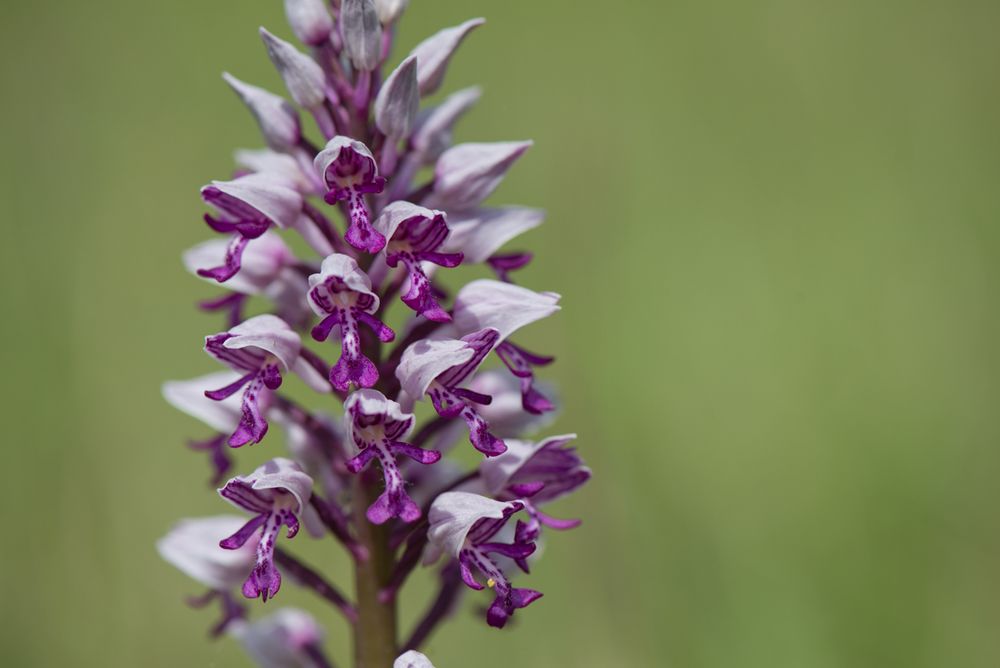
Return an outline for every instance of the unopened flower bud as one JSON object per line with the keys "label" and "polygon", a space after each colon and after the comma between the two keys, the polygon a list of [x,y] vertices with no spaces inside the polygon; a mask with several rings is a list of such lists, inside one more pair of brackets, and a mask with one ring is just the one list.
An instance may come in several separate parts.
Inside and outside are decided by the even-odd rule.
{"label": "unopened flower bud", "polygon": [[375,121],[378,128],[390,138],[399,139],[408,136],[419,110],[419,96],[417,80],[417,64],[415,56],[410,56],[405,60],[389,75],[378,94],[374,104]]}
{"label": "unopened flower bud", "polygon": [[222,77],[238,95],[254,116],[268,146],[277,151],[285,152],[297,145],[301,136],[301,132],[298,114],[288,102],[279,96],[263,89],[246,83],[225,72]]}
{"label": "unopened flower bud", "polygon": [[373,0],[343,0],[342,4],[341,27],[342,35],[346,52],[353,65],[357,68],[364,71],[371,71],[377,67],[381,49],[381,28]]}
{"label": "unopened flower bud", "polygon": [[325,97],[325,76],[321,67],[307,55],[301,53],[291,44],[275,36],[262,27],[259,31],[269,56],[282,78],[287,89],[295,102],[304,108],[311,109],[323,104]]}
{"label": "unopened flower bud", "polygon": [[409,0],[375,0],[376,11],[380,22],[384,25],[388,25],[392,23],[399,17],[409,4]]}
{"label": "unopened flower bud", "polygon": [[293,32],[300,41],[311,46],[318,46],[327,41],[334,27],[334,23],[323,0],[285,0],[285,9],[287,20]]}

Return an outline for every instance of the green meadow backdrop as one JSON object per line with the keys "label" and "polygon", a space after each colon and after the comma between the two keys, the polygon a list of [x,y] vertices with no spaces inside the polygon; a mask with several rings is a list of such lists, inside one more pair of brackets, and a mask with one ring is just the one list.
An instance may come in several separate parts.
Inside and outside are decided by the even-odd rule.
{"label": "green meadow backdrop", "polygon": [[[449,71],[446,90],[482,83],[485,98],[458,129],[458,140],[537,140],[492,201],[543,206],[549,220],[515,245],[537,252],[523,282],[564,295],[561,314],[528,330],[521,343],[561,358],[545,375],[560,384],[564,410],[551,432],[576,431],[594,480],[553,512],[585,518],[581,529],[552,537],[529,583],[547,596],[517,616],[513,631],[497,632],[478,619],[477,596],[426,647],[439,668],[522,666],[729,668],[993,668],[1000,664],[1000,375],[998,287],[1000,272],[999,4],[983,2],[744,0],[573,2],[569,0],[414,0],[401,26],[397,58],[430,32],[480,14],[489,22],[468,39]],[[234,641],[209,642],[204,632],[216,612],[188,610],[182,598],[201,589],[157,558],[153,543],[178,517],[228,512],[206,485],[206,463],[182,444],[206,429],[161,401],[159,383],[216,369],[199,345],[220,319],[195,312],[192,304],[217,292],[183,272],[178,253],[211,234],[200,220],[199,185],[230,173],[232,149],[260,145],[253,122],[218,76],[222,70],[280,91],[255,29],[261,24],[289,38],[279,0],[6,2],[0,22],[0,210],[2,214],[2,510],[0,663],[7,666],[243,666],[246,658]],[[329,653],[344,666],[350,651],[338,618],[289,584],[272,604],[302,605],[330,622]],[[303,536],[291,543],[347,587],[348,568],[335,547]],[[412,620],[429,592],[422,584],[403,600],[403,620]],[[274,441],[244,455],[251,463],[281,448]]]}

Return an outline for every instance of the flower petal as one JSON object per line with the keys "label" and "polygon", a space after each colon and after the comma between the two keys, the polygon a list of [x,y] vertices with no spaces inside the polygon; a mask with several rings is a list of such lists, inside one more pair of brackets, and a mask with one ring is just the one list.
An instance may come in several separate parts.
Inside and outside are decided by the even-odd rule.
{"label": "flower petal", "polygon": [[161,557],[193,579],[214,590],[228,590],[240,584],[255,560],[256,540],[251,539],[238,549],[228,550],[219,547],[219,541],[234,533],[245,524],[247,518],[233,515],[222,515],[195,519],[186,519],[179,522],[162,538],[155,543]]}
{"label": "flower petal", "polygon": [[429,659],[423,654],[415,650],[409,650],[398,657],[393,664],[393,668],[434,668]]}
{"label": "flower petal", "polygon": [[538,209],[512,206],[499,208],[481,208],[466,212],[448,214],[448,223],[451,233],[442,249],[448,252],[462,252],[467,263],[483,263],[506,243],[521,234],[540,225],[544,221],[545,211]]}
{"label": "flower petal", "polygon": [[237,393],[219,402],[205,397],[205,391],[229,385],[242,376],[232,371],[221,371],[189,380],[165,382],[162,387],[162,395],[172,406],[200,420],[213,429],[227,434],[233,430],[239,422],[241,414],[241,397]]}
{"label": "flower petal", "polygon": [[471,87],[453,93],[440,104],[419,114],[410,141],[414,149],[420,156],[422,163],[433,164],[441,154],[451,145],[453,126],[481,97],[481,88]]}
{"label": "flower petal", "polygon": [[435,499],[429,511],[428,541],[457,559],[465,543],[466,537],[477,522],[486,519],[502,521],[521,506],[515,502],[501,502],[476,494],[465,492],[445,492]]}
{"label": "flower petal", "polygon": [[455,297],[454,318],[455,325],[460,332],[468,332],[487,327],[498,330],[502,341],[522,327],[552,314],[559,310],[558,302],[560,298],[558,294],[550,292],[536,292],[524,287],[489,279],[481,279],[472,282],[463,287]]}
{"label": "flower petal", "polygon": [[291,228],[295,226],[303,205],[302,196],[294,189],[294,185],[279,174],[273,172],[249,174],[230,181],[215,181],[202,189],[203,198],[210,204],[227,215],[247,219],[270,221],[282,228]]}
{"label": "flower petal", "polygon": [[418,400],[423,396],[431,382],[440,374],[452,367],[468,362],[476,354],[465,342],[457,339],[447,339],[443,340],[422,340],[411,345],[405,350],[395,372],[405,392],[414,400]]}
{"label": "flower petal", "polygon": [[470,209],[479,205],[498,187],[506,173],[522,154],[533,144],[530,140],[515,142],[467,143],[456,145],[444,152],[436,162],[434,189],[427,205],[454,211]]}
{"label": "flower petal", "polygon": [[264,314],[250,318],[230,330],[231,337],[224,341],[225,348],[235,350],[252,347],[262,350],[278,359],[286,371],[291,369],[298,358],[301,347],[300,337],[283,319],[270,314]]}
{"label": "flower petal", "polygon": [[297,502],[297,507],[293,512],[297,515],[301,515],[312,494],[313,481],[311,477],[305,473],[297,463],[289,459],[280,457],[273,459],[259,467],[249,476],[243,480],[252,484],[253,490],[279,490],[291,494]]}

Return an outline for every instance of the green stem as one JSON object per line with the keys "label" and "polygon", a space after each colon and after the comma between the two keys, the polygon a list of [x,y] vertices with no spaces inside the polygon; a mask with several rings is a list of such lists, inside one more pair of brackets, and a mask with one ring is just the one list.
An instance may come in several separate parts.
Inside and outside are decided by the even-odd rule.
{"label": "green stem", "polygon": [[391,668],[397,654],[397,619],[395,599],[381,604],[378,594],[387,583],[393,569],[393,556],[389,546],[389,534],[386,526],[377,526],[370,523],[364,513],[379,493],[375,486],[365,484],[363,475],[358,475],[354,481],[352,494],[357,534],[360,543],[367,549],[369,556],[367,560],[355,561],[357,623],[354,628],[355,668]]}

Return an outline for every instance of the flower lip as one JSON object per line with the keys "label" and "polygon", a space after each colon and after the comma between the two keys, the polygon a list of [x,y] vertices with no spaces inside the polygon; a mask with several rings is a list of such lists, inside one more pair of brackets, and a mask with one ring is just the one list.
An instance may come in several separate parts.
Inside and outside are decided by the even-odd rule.
{"label": "flower lip", "polygon": [[[235,292],[251,295],[262,293],[276,281],[284,268],[294,263],[295,257],[280,236],[271,231],[266,231],[263,235],[248,242],[242,254],[241,265],[237,273],[226,281],[226,287]],[[201,268],[224,264],[229,243],[221,237],[205,241],[183,252],[182,259],[186,269],[197,276]],[[212,282],[216,281],[206,277],[202,277]]]}

